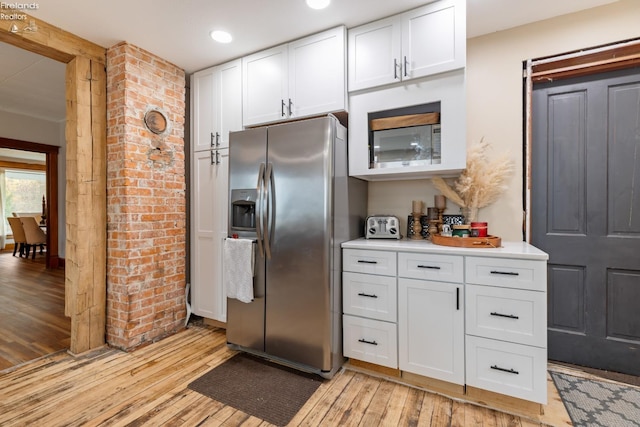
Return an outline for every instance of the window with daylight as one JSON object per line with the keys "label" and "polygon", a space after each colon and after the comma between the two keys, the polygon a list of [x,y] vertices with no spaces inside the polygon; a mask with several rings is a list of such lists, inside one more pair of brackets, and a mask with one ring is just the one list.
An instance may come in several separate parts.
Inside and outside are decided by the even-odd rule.
{"label": "window with daylight", "polygon": [[3,209],[4,212],[3,219],[5,223],[5,230],[10,230],[8,223],[6,218],[14,213],[38,213],[42,212],[43,198],[46,193],[46,175],[44,171],[18,170],[5,169],[0,176],[4,178],[4,182],[0,183]]}

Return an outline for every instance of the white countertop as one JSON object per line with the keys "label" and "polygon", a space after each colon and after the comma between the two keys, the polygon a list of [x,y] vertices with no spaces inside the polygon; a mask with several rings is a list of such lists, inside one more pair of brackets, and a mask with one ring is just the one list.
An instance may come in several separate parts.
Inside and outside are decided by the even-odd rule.
{"label": "white countertop", "polygon": [[503,241],[501,248],[464,248],[438,245],[434,244],[427,240],[395,239],[367,239],[362,238],[342,243],[342,248],[350,249],[384,250],[410,252],[419,252],[441,254],[449,254],[471,256],[479,256],[536,260],[548,260],[548,254],[537,248],[525,242],[519,241]]}

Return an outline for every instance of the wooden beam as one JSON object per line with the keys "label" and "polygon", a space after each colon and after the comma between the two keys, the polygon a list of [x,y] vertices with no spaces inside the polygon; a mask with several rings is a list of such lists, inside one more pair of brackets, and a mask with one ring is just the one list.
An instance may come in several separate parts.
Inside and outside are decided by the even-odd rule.
{"label": "wooden beam", "polygon": [[[26,20],[0,20],[0,41],[7,43],[61,62],[67,63],[77,56],[85,57],[102,64],[106,64],[106,50],[102,47],[29,15],[20,12],[20,15],[26,15]],[[1,8],[0,12],[7,15],[16,14],[16,10]],[[36,31],[21,31],[27,25],[35,25]],[[19,29],[18,33],[10,33],[10,27],[15,24]]]}
{"label": "wooden beam", "polygon": [[29,170],[46,171],[46,164],[37,164],[20,162],[10,161],[4,161],[0,160],[0,168],[14,169]]}
{"label": "wooden beam", "polygon": [[66,66],[66,97],[68,110],[66,127],[67,145],[67,198],[66,211],[67,215],[66,268],[68,272],[66,283],[66,313],[71,316],[71,352],[76,354],[84,352],[104,344],[106,315],[106,89],[106,73],[103,65],[82,57],[77,57]]}
{"label": "wooden beam", "polygon": [[389,117],[374,119],[370,121],[370,130],[374,131],[407,127],[439,123],[440,119],[440,114],[436,112],[426,113]]}

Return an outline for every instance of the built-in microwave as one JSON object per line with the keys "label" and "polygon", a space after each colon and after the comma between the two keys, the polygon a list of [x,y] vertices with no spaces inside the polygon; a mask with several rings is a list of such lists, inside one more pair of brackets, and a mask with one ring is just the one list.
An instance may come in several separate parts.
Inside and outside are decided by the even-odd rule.
{"label": "built-in microwave", "polygon": [[[439,117],[432,114],[430,118],[426,119],[420,115],[411,116],[411,120],[406,120],[409,116],[399,117],[392,121],[394,127],[388,127],[390,124],[382,124],[378,125],[373,122],[370,126],[371,137],[369,146],[370,169],[381,168],[396,168],[411,166],[422,166],[441,163],[441,128],[439,123],[434,123]],[[428,121],[432,123],[414,124]]]}

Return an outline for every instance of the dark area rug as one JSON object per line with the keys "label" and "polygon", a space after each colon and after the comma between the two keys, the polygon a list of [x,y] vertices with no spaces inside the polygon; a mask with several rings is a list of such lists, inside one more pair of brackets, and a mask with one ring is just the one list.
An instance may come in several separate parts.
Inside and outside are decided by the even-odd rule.
{"label": "dark area rug", "polygon": [[323,379],[317,375],[309,374],[285,367],[245,353],[239,353],[228,360],[189,384],[188,388],[234,408],[278,426],[285,426],[295,415],[322,383]]}
{"label": "dark area rug", "polygon": [[640,425],[640,388],[619,384],[582,378],[557,372],[550,371],[551,376],[570,417],[574,426],[636,427]]}

